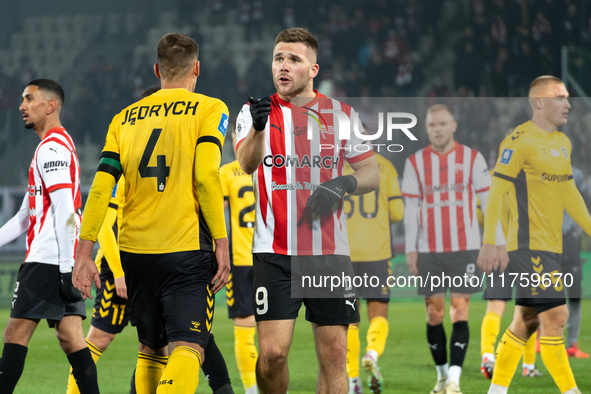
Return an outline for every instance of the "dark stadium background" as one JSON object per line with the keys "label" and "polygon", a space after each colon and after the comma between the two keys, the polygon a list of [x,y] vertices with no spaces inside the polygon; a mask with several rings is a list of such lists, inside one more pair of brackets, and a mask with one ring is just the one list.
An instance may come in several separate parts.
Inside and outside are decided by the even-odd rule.
{"label": "dark stadium background", "polygon": [[[262,97],[274,93],[270,69],[272,46],[277,32],[293,26],[305,27],[318,37],[320,72],[314,86],[332,97],[365,98],[406,97],[410,106],[423,109],[440,100],[451,106],[459,124],[456,140],[479,149],[492,167],[500,142],[508,128],[520,124],[530,116],[525,95],[532,79],[545,73],[560,77],[568,84],[573,106],[569,123],[564,130],[573,142],[572,162],[584,171],[591,191],[591,100],[586,97],[591,91],[591,0],[302,0],[272,1],[264,0],[157,1],[153,0],[33,1],[4,1],[0,17],[0,224],[4,224],[18,209],[26,189],[29,163],[39,138],[24,127],[18,109],[24,84],[35,78],[54,78],[65,88],[66,98],[61,121],[75,140],[81,165],[83,189],[88,192],[110,120],[120,110],[137,100],[143,89],[158,83],[152,72],[157,40],[166,33],[181,32],[192,36],[200,45],[201,72],[196,91],[225,100],[233,120],[248,96]],[[424,342],[424,311],[419,300],[399,300],[390,304],[391,330],[387,357],[379,359],[385,378],[385,393],[428,392],[435,374]],[[24,375],[16,392],[64,392],[67,364],[55,341],[54,333],[44,328],[35,333]],[[124,393],[136,358],[136,333],[125,329],[99,363],[102,393]],[[316,371],[310,327],[299,319],[290,360],[290,393],[313,393]],[[7,318],[17,271],[24,257],[24,236],[0,250],[0,330]],[[479,375],[479,325],[486,304],[475,301],[471,313],[472,339],[462,380],[463,392],[485,392],[488,383]],[[236,393],[242,392],[233,356],[233,338],[222,295],[218,296],[215,337],[226,358]],[[545,368],[545,377],[530,382],[515,376],[512,393],[550,393],[557,392]],[[427,143],[421,112],[415,132],[420,141],[405,146],[404,152],[387,155],[401,175],[405,158]],[[397,256],[394,260],[394,275],[405,274],[402,225],[396,227]],[[588,360],[571,361],[582,392],[589,392]],[[583,351],[591,348],[589,308],[585,305],[580,341]],[[591,264],[585,264],[584,296],[591,296]],[[591,258],[591,239],[583,235],[584,260]],[[224,147],[223,163],[234,160],[229,138]],[[209,392],[203,377],[198,392]],[[505,328],[511,318],[508,310],[502,323]],[[362,316],[361,329],[367,328],[367,319]]]}

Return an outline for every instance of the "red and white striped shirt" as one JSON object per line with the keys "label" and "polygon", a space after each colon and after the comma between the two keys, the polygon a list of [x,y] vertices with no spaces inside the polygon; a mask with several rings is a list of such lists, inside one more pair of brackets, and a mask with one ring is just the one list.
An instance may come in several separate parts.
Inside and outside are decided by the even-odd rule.
{"label": "red and white striped shirt", "polygon": [[[80,170],[73,140],[63,127],[50,129],[37,147],[30,167],[28,192],[29,226],[27,234],[27,251],[25,262],[35,262],[56,265],[73,265],[75,248],[79,233],[81,213]],[[58,234],[55,225],[56,215],[55,208],[53,208],[50,193],[56,190],[66,188],[71,190],[76,222],[72,234]],[[65,251],[61,251],[58,242],[58,237],[67,237],[67,243],[71,241],[73,249],[71,251],[69,243]],[[62,211],[56,214],[64,214]]]}
{"label": "red and white striped shirt", "polygon": [[[279,98],[277,94],[272,95],[271,111],[265,130],[265,151],[263,161],[253,175],[253,183],[256,201],[253,243],[252,253],[273,253],[285,255],[349,255],[345,216],[342,209],[342,200],[338,202],[332,212],[313,219],[310,209],[305,207],[308,198],[317,185],[341,175],[345,159],[351,164],[373,156],[373,148],[369,141],[360,139],[352,131],[349,139],[338,140],[339,122],[334,122],[334,116],[322,110],[340,110],[350,118],[352,111],[350,106],[322,95],[315,91],[316,97],[302,107],[298,107]],[[244,105],[237,119],[236,133],[238,146],[249,133],[252,123],[249,105]],[[308,130],[312,132],[312,138],[308,139]]]}
{"label": "red and white striped shirt", "polygon": [[477,207],[476,193],[482,194],[481,200],[486,200],[486,196],[491,183],[491,177],[482,153],[456,142],[454,148],[446,154],[438,154],[429,146],[411,155],[406,161],[403,174],[402,191],[403,196],[420,199],[418,213],[405,214],[406,253],[417,251],[423,253],[448,252],[479,249],[481,245],[476,211]]}

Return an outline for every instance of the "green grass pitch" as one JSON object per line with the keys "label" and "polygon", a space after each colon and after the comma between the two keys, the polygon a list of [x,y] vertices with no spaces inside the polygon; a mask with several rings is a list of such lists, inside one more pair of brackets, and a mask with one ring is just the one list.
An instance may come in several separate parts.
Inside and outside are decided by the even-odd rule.
{"label": "green grass pitch", "polygon": [[[429,393],[435,382],[436,376],[429,350],[426,343],[425,313],[422,300],[404,301],[397,300],[390,303],[389,312],[390,332],[385,352],[379,360],[384,379],[384,393],[392,394],[415,393]],[[69,365],[56,340],[54,330],[48,328],[46,322],[42,320],[30,343],[25,370],[16,389],[15,394],[44,393],[65,393]],[[130,378],[134,368],[137,354],[137,339],[135,329],[129,325],[114,341],[98,363],[98,370],[101,394],[120,394],[128,392]],[[296,325],[294,340],[289,357],[290,377],[289,394],[314,393],[317,373],[317,365],[310,325],[304,319],[303,309]],[[461,387],[464,394],[487,393],[489,383],[480,373],[480,324],[486,304],[479,299],[474,299],[470,309],[470,320],[471,338],[461,380]],[[233,329],[224,304],[218,303],[213,329],[216,340],[226,360],[235,392],[243,393],[241,382],[235,363],[233,347]],[[539,378],[522,378],[519,373],[515,375],[510,389],[511,393],[546,394],[559,392],[538,355],[537,365],[545,374]],[[570,359],[577,383],[583,393],[591,393],[591,359]],[[579,344],[582,350],[591,351],[591,300],[583,299],[583,320]],[[361,335],[362,355],[365,348],[365,333],[369,324],[362,308]],[[212,393],[205,378],[201,375],[198,393]],[[6,309],[0,309],[0,327],[3,331],[10,312]],[[510,305],[502,321],[502,331],[507,327],[513,313]],[[451,331],[451,323],[446,315],[445,326],[448,339]],[[84,323],[86,333],[89,325],[88,318]],[[369,393],[368,389],[364,386],[364,392]]]}

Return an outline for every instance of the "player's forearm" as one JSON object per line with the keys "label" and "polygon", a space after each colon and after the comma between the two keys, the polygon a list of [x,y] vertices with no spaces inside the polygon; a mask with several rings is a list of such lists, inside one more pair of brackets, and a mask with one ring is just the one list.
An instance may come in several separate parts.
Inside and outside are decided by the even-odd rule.
{"label": "player's forearm", "polygon": [[356,163],[351,164],[351,166],[354,170],[353,176],[357,179],[357,187],[352,194],[355,195],[359,195],[374,191],[379,187],[380,181],[380,175],[375,156],[371,156],[371,157]]}
{"label": "player's forearm", "polygon": [[243,171],[248,174],[254,173],[263,160],[265,148],[265,130],[257,131],[251,126],[248,136],[240,143],[236,152],[239,163]]}
{"label": "player's forearm", "polygon": [[98,234],[98,241],[108,265],[116,279],[125,275],[122,267],[119,250],[116,237],[113,231],[113,227],[117,217],[117,209],[108,208],[103,224]]}
{"label": "player's forearm", "polygon": [[419,199],[412,197],[406,197],[405,210],[404,220],[405,232],[405,252],[408,253],[417,251],[417,243],[419,227]]}
{"label": "player's forearm", "polygon": [[28,195],[26,194],[23,201],[21,207],[15,216],[13,217],[6,223],[0,228],[0,247],[1,247],[11,242],[17,238],[28,229],[29,223],[29,214]]}
{"label": "player's forearm", "polygon": [[113,190],[117,181],[111,174],[101,171],[97,171],[85,205],[81,228],[80,239],[84,240],[88,240],[95,243],[104,219]]}
{"label": "player's forearm", "polygon": [[59,268],[61,273],[66,273],[71,271],[74,264],[74,246],[75,242],[77,221],[73,203],[72,190],[69,188],[61,188],[50,193],[51,202],[54,212],[54,221],[56,237],[59,253]]}
{"label": "player's forearm", "polygon": [[581,194],[576,187],[574,180],[567,180],[565,200],[569,202],[565,206],[567,212],[573,219],[587,234],[591,236],[591,217],[584,200]]}
{"label": "player's forearm", "polygon": [[224,214],[223,196],[219,168],[221,157],[221,151],[207,143],[197,144],[195,166],[195,177],[200,210],[203,215],[214,240],[227,237]]}
{"label": "player's forearm", "polygon": [[493,177],[492,183],[487,196],[485,199],[486,205],[483,200],[483,206],[485,206],[484,217],[484,228],[483,243],[487,244],[496,245],[497,243],[498,225],[501,218],[503,199],[504,194],[506,193],[513,184],[506,180],[497,177]]}

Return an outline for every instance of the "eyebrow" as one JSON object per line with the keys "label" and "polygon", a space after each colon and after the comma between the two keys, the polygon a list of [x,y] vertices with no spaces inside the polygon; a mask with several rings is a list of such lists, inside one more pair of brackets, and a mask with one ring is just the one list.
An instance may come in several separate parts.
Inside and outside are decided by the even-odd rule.
{"label": "eyebrow", "polygon": [[279,56],[283,56],[283,57],[287,56],[292,58],[301,60],[302,58],[298,55],[291,53],[285,54],[281,52],[278,52],[278,53],[274,55],[274,59],[275,58]]}

